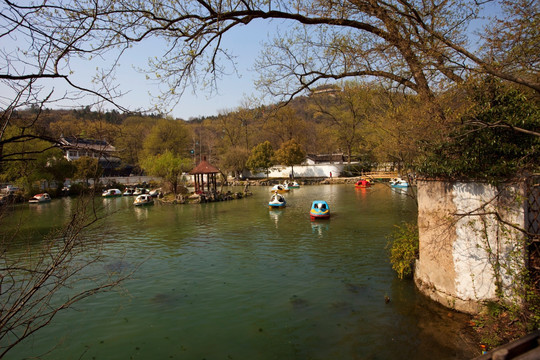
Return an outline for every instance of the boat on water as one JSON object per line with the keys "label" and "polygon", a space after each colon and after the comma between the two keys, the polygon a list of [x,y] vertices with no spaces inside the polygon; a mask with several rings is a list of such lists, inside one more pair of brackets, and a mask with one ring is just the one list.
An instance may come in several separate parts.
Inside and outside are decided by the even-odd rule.
{"label": "boat on water", "polygon": [[358,180],[355,184],[355,188],[367,188],[372,186],[371,181],[366,179],[360,179],[362,180]]}
{"label": "boat on water", "polygon": [[154,205],[154,199],[148,194],[142,194],[137,196],[133,204],[136,206]]}
{"label": "boat on water", "polygon": [[409,185],[407,181],[400,178],[390,179],[390,186],[393,188],[407,188]]}
{"label": "boat on water", "polygon": [[290,189],[286,186],[282,184],[276,184],[278,185],[274,185],[271,189],[272,192],[284,193],[290,191]]}
{"label": "boat on water", "polygon": [[322,200],[316,200],[311,203],[313,204],[312,205],[310,211],[310,216],[311,220],[318,219],[328,219],[330,216],[330,210],[329,206],[326,201]]}
{"label": "boat on water", "polygon": [[123,196],[133,196],[135,191],[135,189],[131,188],[126,188],[123,194]]}
{"label": "boat on water", "polygon": [[133,194],[135,196],[141,195],[144,194],[148,194],[149,192],[149,190],[145,188],[136,188]]}
{"label": "boat on water", "polygon": [[161,191],[161,189],[155,189],[151,190],[148,194],[152,197],[158,197],[160,195]]}
{"label": "boat on water", "polygon": [[276,193],[273,194],[268,204],[271,209],[274,208],[281,208],[285,207],[286,203],[286,201],[284,197],[280,194],[276,192]]}
{"label": "boat on water", "polygon": [[122,196],[122,192],[118,189],[107,189],[102,193],[102,197],[109,198],[113,197],[117,197]]}
{"label": "boat on water", "polygon": [[43,194],[38,194],[34,195],[30,200],[29,198],[29,203],[46,203],[51,201],[51,198],[49,194],[47,193],[41,193]]}
{"label": "boat on water", "polygon": [[293,183],[286,183],[287,188],[292,189],[300,188],[300,185],[295,181],[291,182]]}

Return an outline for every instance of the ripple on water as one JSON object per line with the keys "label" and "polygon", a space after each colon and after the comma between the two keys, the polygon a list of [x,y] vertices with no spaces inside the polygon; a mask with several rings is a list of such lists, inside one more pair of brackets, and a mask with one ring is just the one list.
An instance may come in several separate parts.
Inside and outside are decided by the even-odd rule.
{"label": "ripple on water", "polygon": [[[269,191],[265,188],[253,188],[254,196],[236,201],[186,206],[156,206],[138,212],[127,200],[120,199],[115,205],[120,210],[107,217],[107,231],[95,233],[106,240],[103,251],[107,261],[100,270],[107,272],[138,270],[126,283],[124,292],[103,294],[78,305],[78,312],[66,312],[32,341],[32,354],[15,353],[16,358],[46,352],[50,344],[65,334],[71,333],[49,358],[68,359],[84,353],[87,358],[164,358],[175,357],[191,359],[211,358],[296,359],[303,358],[324,359],[371,358],[449,359],[470,357],[470,353],[459,339],[462,328],[458,317],[449,318],[443,311],[433,310],[416,292],[411,281],[397,281],[387,260],[386,237],[399,221],[414,219],[414,203],[407,198],[376,185],[370,192],[358,193],[350,186],[305,186],[287,195],[288,207],[278,212],[268,210]],[[326,199],[334,214],[328,222],[311,222],[308,215],[311,200]]]}

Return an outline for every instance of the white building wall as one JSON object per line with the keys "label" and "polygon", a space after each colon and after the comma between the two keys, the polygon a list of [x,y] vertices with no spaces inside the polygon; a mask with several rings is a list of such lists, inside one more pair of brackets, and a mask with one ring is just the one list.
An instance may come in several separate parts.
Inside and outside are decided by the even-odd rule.
{"label": "white building wall", "polygon": [[[331,172],[333,177],[338,177],[346,164],[314,164],[312,165],[296,165],[292,167],[286,166],[275,166],[269,170],[269,178],[288,178],[294,170],[294,177],[309,178],[321,178],[330,177]],[[262,172],[253,174],[249,173],[244,175],[251,178],[260,178],[258,179],[266,178],[266,173]]]}

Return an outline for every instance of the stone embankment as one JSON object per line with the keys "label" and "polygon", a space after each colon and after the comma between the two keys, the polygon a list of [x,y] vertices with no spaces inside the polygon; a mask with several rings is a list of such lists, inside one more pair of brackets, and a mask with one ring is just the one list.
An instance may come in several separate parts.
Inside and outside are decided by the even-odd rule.
{"label": "stone embankment", "polygon": [[234,192],[228,191],[224,193],[218,192],[204,193],[178,194],[175,196],[172,194],[168,194],[158,200],[162,203],[169,204],[196,204],[212,202],[225,201],[244,198],[253,194],[248,191],[238,192]]}
{"label": "stone embankment", "polygon": [[[310,185],[333,184],[353,184],[364,177],[360,176],[358,177],[335,177],[299,179],[295,179],[294,181],[298,182],[301,185]],[[230,186],[246,186],[246,184],[249,186],[271,186],[282,183],[286,182],[290,182],[293,180],[286,179],[262,179],[258,180],[237,180],[229,181],[227,185]]]}
{"label": "stone embankment", "polygon": [[[178,194],[175,196],[170,193],[159,199],[160,203],[171,204],[194,204],[211,202],[224,201],[239,199],[253,195],[249,190],[249,186],[271,186],[290,180],[286,179],[264,179],[260,180],[236,180],[230,181],[223,186],[244,187],[243,191],[239,192],[233,192],[229,191],[225,192],[216,191],[218,192],[203,193],[199,194],[193,193]],[[294,180],[301,185],[342,184],[353,184],[363,177],[343,177],[339,178],[321,178],[299,179]]]}

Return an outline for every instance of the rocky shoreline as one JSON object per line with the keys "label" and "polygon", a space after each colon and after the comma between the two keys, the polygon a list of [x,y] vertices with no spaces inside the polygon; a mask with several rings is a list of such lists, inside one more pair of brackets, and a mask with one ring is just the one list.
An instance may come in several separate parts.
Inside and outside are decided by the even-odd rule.
{"label": "rocky shoreline", "polygon": [[[214,192],[197,194],[193,193],[187,193],[174,195],[169,193],[159,199],[160,203],[167,204],[196,204],[232,200],[244,198],[253,195],[249,190],[249,186],[272,186],[277,184],[284,183],[288,179],[271,179],[251,180],[238,180],[230,181],[222,186],[244,187],[244,190],[239,192],[230,192],[232,191],[222,192],[218,191]],[[337,184],[353,184],[363,177],[339,177],[337,178],[324,178],[302,179],[295,179],[301,186],[312,185]]]}
{"label": "rocky shoreline", "polygon": [[[355,177],[336,177],[328,178],[330,177],[320,178],[299,178],[293,179],[301,185],[314,185],[337,184],[355,184],[359,180],[366,177],[360,176]],[[247,179],[249,180],[236,180],[228,182],[227,186],[246,186],[246,184],[249,186],[271,186],[289,181],[291,180],[286,179],[269,179],[253,180]]]}
{"label": "rocky shoreline", "polygon": [[[231,190],[197,194],[184,192],[175,196],[172,193],[166,194],[158,199],[159,202],[166,204],[180,204],[193,203],[193,204],[210,202],[225,201],[244,198],[252,195],[248,188],[251,186],[271,186],[289,181],[289,179],[281,178],[272,179],[240,180],[229,181],[222,186],[243,187],[243,191],[232,192]],[[364,177],[352,177],[298,178],[294,179],[302,186],[333,184],[353,184]],[[20,194],[15,194],[11,195],[5,195],[0,198],[0,204],[8,204],[21,203],[28,200]]]}

